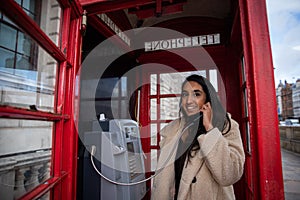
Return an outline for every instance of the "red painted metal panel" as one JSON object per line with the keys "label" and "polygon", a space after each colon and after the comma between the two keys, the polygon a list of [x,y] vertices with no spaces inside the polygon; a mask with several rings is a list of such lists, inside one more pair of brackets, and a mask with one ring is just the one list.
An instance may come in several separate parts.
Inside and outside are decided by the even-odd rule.
{"label": "red painted metal panel", "polygon": [[60,50],[51,40],[41,29],[23,10],[14,0],[6,0],[0,4],[0,8],[3,13],[22,29],[40,45],[45,50],[53,57],[60,62],[65,60],[66,59],[64,55]]}
{"label": "red painted metal panel", "polygon": [[64,19],[66,18],[63,29],[62,43],[67,50],[66,52],[68,61],[63,63],[60,68],[59,76],[58,97],[57,106],[59,111],[63,113],[68,113],[71,119],[63,123],[58,121],[56,128],[56,133],[55,137],[56,141],[55,145],[55,169],[54,173],[59,177],[63,172],[67,174],[66,179],[61,182],[61,184],[54,188],[54,195],[56,198],[60,197],[63,199],[76,199],[76,185],[77,163],[77,150],[78,138],[77,131],[74,119],[75,115],[75,107],[74,109],[75,96],[76,72],[78,71],[81,52],[81,34],[80,30],[81,26],[81,18],[75,19],[70,22],[72,9],[66,9]]}
{"label": "red painted metal panel", "polygon": [[[248,19],[246,15],[246,5],[242,2],[240,0],[240,11],[241,21],[242,37],[244,50],[245,68],[246,77],[247,81],[246,86],[248,88],[248,97],[247,101],[251,102],[252,93],[249,90],[252,90],[252,85],[248,82],[250,82],[249,77],[250,76],[248,71],[249,67],[251,64],[250,47],[247,38],[251,38],[250,37],[248,30],[250,28],[246,26],[247,24]],[[257,163],[257,147],[256,143],[254,146],[254,139],[256,135],[252,134],[251,137],[250,143],[252,148],[251,149],[251,161],[252,159],[251,165],[248,165],[247,168],[246,173],[252,178],[253,182],[258,184],[251,185],[254,187],[250,187],[251,192],[252,190],[252,196],[250,195],[246,198],[249,199],[259,199],[259,183],[258,185],[259,179],[259,166]],[[249,115],[250,131],[252,133],[254,133],[254,124],[253,126],[254,117],[252,114],[252,104],[248,103],[248,109],[250,113]],[[248,162],[246,162],[246,164],[251,164]],[[249,159],[245,160],[249,162]],[[254,102],[253,104],[255,104],[255,100]],[[251,167],[254,166],[256,167]]]}
{"label": "red painted metal panel", "polygon": [[273,68],[268,28],[265,1],[257,0],[239,0],[240,6],[241,20],[243,39],[247,77],[247,87],[249,90],[249,101],[250,120],[254,165],[254,177],[259,177],[253,182],[257,183],[254,189],[254,199],[284,199],[280,143],[277,114],[276,109],[276,100]]}
{"label": "red painted metal panel", "polygon": [[162,12],[162,0],[156,0],[156,14],[160,15]]}
{"label": "red painted metal panel", "polygon": [[[179,13],[183,11],[183,6],[185,2],[180,2],[182,3],[178,3],[164,6],[160,8],[157,8],[151,7],[147,9],[130,9],[129,12],[131,14],[136,14],[139,19],[143,19],[155,16],[165,15],[170,14]],[[157,9],[160,9],[160,12],[158,13]]]}
{"label": "red painted metal panel", "polygon": [[[146,154],[149,153],[150,153],[150,141],[150,119],[148,114],[141,115],[140,113],[140,118],[139,120],[141,125],[141,139],[143,150]],[[138,112],[143,113],[150,113],[150,100],[149,96],[150,90],[150,86],[148,85],[144,85],[146,86],[142,87],[140,97],[140,111]],[[150,159],[148,159],[149,162],[145,164],[146,171],[150,171],[151,167],[150,165],[151,165]],[[144,81],[147,80],[149,80],[150,76],[146,77],[144,72],[143,77]]]}
{"label": "red painted metal panel", "polygon": [[57,184],[64,178],[61,177],[55,177],[50,179],[43,184],[40,185],[31,192],[28,193],[21,197],[20,200],[28,200],[37,199],[44,195],[46,193]]}
{"label": "red painted metal panel", "polygon": [[74,49],[74,51],[69,51],[68,55],[68,59],[72,66],[67,68],[66,85],[66,94],[64,101],[65,105],[64,110],[65,113],[69,113],[72,119],[64,123],[63,146],[63,154],[62,165],[63,171],[68,171],[68,176],[64,185],[63,183],[63,188],[62,199],[76,199],[77,161],[77,150],[78,138],[76,126],[74,122],[75,112],[74,104],[75,102],[75,94],[76,72],[76,68],[79,68],[79,60],[81,41],[81,35],[80,31],[81,23],[81,19],[71,20],[70,28],[69,31],[70,31],[69,44],[68,49]]}
{"label": "red painted metal panel", "polygon": [[57,0],[63,8],[70,8],[71,6],[72,12],[72,16],[73,18],[80,17],[82,15],[83,11],[82,7],[79,1],[80,0],[71,0],[73,1],[67,0]]}
{"label": "red painted metal panel", "polygon": [[132,29],[133,28],[124,10],[120,10],[118,11],[107,13],[106,13],[109,18],[123,31]]}
{"label": "red painted metal panel", "polygon": [[70,1],[68,0],[58,0],[58,1],[62,7],[66,8],[70,7]]}
{"label": "red painted metal panel", "polygon": [[153,3],[155,3],[155,1],[153,0],[125,0],[117,2],[115,1],[98,1],[96,2],[92,0],[92,3],[90,3],[91,1],[86,0],[81,4],[86,11],[87,9],[88,15],[91,15],[99,13],[111,12],[113,11],[127,9],[132,7],[136,7]]}
{"label": "red painted metal panel", "polygon": [[[55,130],[53,138],[53,176],[58,177],[62,176],[62,173],[66,173],[66,180],[56,185],[53,190],[53,196],[58,199],[62,198],[63,199],[67,199],[67,193],[64,189],[64,184],[68,184],[68,177],[70,176],[69,171],[65,169],[62,163],[65,158],[69,157],[64,150],[65,146],[64,145],[65,141],[64,140],[64,136],[65,132],[69,132],[65,128],[65,122],[60,121],[55,124]],[[56,78],[57,84],[56,92],[57,96],[56,107],[58,113],[65,113],[65,96],[68,95],[66,88],[67,72],[68,62],[67,61],[60,63],[58,73],[57,80]],[[64,11],[64,21],[62,29],[62,48],[67,54],[68,52],[69,30],[71,14],[71,8],[65,8]],[[70,115],[70,116],[72,120],[72,116]]]}
{"label": "red painted metal panel", "polygon": [[[141,140],[143,151],[147,156],[148,157],[145,161],[145,165],[146,177],[150,177],[152,175],[151,170],[151,154],[150,156],[151,150],[151,145],[150,124],[150,118],[149,114],[140,114],[140,119],[139,119],[141,127],[140,131],[141,135]],[[150,85],[148,84],[144,85],[141,89],[140,100],[140,113],[150,113],[150,100],[149,96],[150,92]],[[147,83],[150,83],[150,74],[146,73],[143,70],[142,76],[142,80]],[[146,197],[145,195],[144,199],[150,199],[150,192],[147,192]],[[146,184],[149,189],[151,186],[151,181],[147,181]]]}
{"label": "red painted metal panel", "polygon": [[[55,129],[53,137],[52,147],[53,151],[52,156],[53,173],[52,171],[53,176],[57,177],[61,177],[63,172],[62,167],[62,159],[64,159],[63,150],[64,146],[63,145],[64,123],[66,123],[64,121],[60,121],[55,124]],[[64,113],[64,101],[63,103],[64,95],[66,74],[67,62],[65,62],[60,65],[59,71],[59,75],[57,81],[59,83],[57,89],[57,108],[59,112]],[[53,191],[53,195],[54,197],[59,199],[62,195],[63,191],[62,190],[62,183],[60,182],[54,187]],[[69,155],[64,155],[67,156]]]}
{"label": "red painted metal panel", "polygon": [[38,120],[56,121],[61,120],[66,120],[70,118],[69,115],[64,115],[47,112],[40,111],[36,110],[32,110],[23,108],[17,108],[9,106],[0,106],[0,117],[6,118],[19,119]]}
{"label": "red painted metal panel", "polygon": [[79,0],[80,4],[84,6],[87,5],[98,3],[110,1],[112,0]]}
{"label": "red painted metal panel", "polygon": [[186,16],[188,17],[178,18],[163,21],[152,26],[167,28],[180,32],[189,36],[193,36],[204,35],[209,34],[220,33],[221,37],[221,44],[224,44],[228,42],[229,34],[230,33],[226,30],[228,26],[232,26],[228,23],[228,20],[199,16]]}

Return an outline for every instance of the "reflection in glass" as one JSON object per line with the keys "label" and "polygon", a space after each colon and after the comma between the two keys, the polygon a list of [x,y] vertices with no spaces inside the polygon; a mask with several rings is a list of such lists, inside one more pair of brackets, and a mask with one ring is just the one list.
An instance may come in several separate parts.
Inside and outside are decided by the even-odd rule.
{"label": "reflection in glass", "polygon": [[155,171],[157,164],[157,150],[155,149],[151,149],[151,171]]}
{"label": "reflection in glass", "polygon": [[170,120],[177,119],[179,116],[179,97],[173,97],[171,98],[161,98],[160,101],[161,101],[160,108],[160,119],[163,120]]}
{"label": "reflection in glass", "polygon": [[218,91],[218,85],[217,70],[215,69],[211,70],[209,70],[209,80],[211,84],[212,84],[216,91],[217,93]]}
{"label": "reflection in glass", "polygon": [[150,85],[150,95],[154,95],[157,94],[157,74],[151,74],[150,77],[151,84]]}
{"label": "reflection in glass", "polygon": [[[95,96],[95,108],[98,117],[100,114],[105,114],[106,118],[110,119],[127,118],[129,117],[129,109],[128,96],[127,98],[128,92],[128,86],[127,77],[113,77],[111,78],[100,78],[99,80],[95,79],[90,80],[86,80],[81,84],[88,84],[86,87],[93,84],[97,84]],[[81,98],[86,96],[84,89],[81,92]]]}
{"label": "reflection in glass", "polygon": [[121,100],[121,105],[119,106],[121,106],[120,110],[121,110],[119,118],[128,118],[129,116],[129,107],[128,100]]}
{"label": "reflection in glass", "polygon": [[104,114],[105,114],[105,117],[109,119],[114,119],[114,118],[118,119],[119,118],[118,101],[114,100],[104,101],[106,100],[98,100],[96,101],[95,102],[95,106],[97,113],[97,115]]}
{"label": "reflection in glass", "polygon": [[3,48],[0,48],[0,70],[2,66],[4,66],[8,68],[13,68],[14,66],[14,53],[11,51],[7,50]]}
{"label": "reflection in glass", "polygon": [[38,26],[43,30],[56,45],[59,46],[60,38],[62,14],[62,10],[58,1],[52,0],[42,0],[44,1],[38,0],[16,0],[16,1],[21,7],[28,16],[35,21]]}
{"label": "reflection in glass", "polygon": [[127,89],[128,91],[127,82],[127,77],[121,77],[121,82],[120,80],[121,84],[120,82],[121,86],[121,92],[122,94],[121,93],[122,97],[128,96],[127,95]]}
{"label": "reflection in glass", "polygon": [[3,23],[0,23],[0,45],[2,48],[0,49],[5,49],[14,50],[16,42],[17,35],[17,31],[13,28]]}
{"label": "reflection in glass", "polygon": [[160,74],[160,94],[180,94],[181,92],[181,85],[187,76],[194,74],[202,75],[202,76],[206,77],[206,72],[205,70],[200,70],[202,71],[181,72],[175,73],[168,73]]}
{"label": "reflection in glass", "polygon": [[151,124],[151,145],[157,145],[157,124]]}
{"label": "reflection in glass", "polygon": [[[118,97],[119,95],[119,79],[118,77],[114,77],[112,78],[101,78],[98,83],[96,94],[96,97],[99,98],[107,98]],[[97,84],[92,82],[89,84]]]}
{"label": "reflection in glass", "polygon": [[[30,58],[25,56],[20,55],[16,53],[11,52],[0,49],[0,55],[1,59],[0,68],[0,74],[1,92],[2,96],[0,104],[3,105],[10,105],[14,106],[19,107],[29,108],[29,105],[34,105],[38,110],[49,111],[53,112],[54,102],[55,83],[57,68],[57,62],[51,57],[41,48],[37,48],[38,50],[37,52],[39,56]],[[35,67],[33,65],[33,61],[37,64]],[[33,69],[33,68],[37,67],[34,71]]]}
{"label": "reflection in glass", "polygon": [[[114,77],[110,78],[102,78],[98,80],[96,80],[90,81],[90,84],[98,84],[96,94],[97,98],[108,98],[125,97],[127,96],[128,89],[127,84],[127,77],[120,77],[122,78],[117,77]],[[98,82],[98,83],[95,82],[99,81]]]}
{"label": "reflection in glass", "polygon": [[27,120],[5,119],[0,119],[0,161],[1,165],[0,169],[1,173],[0,175],[1,187],[1,198],[6,199],[17,199],[34,188],[43,183],[50,178],[51,159],[52,149],[52,142],[53,122],[39,121]]}
{"label": "reflection in glass", "polygon": [[[54,98],[56,79],[57,65],[57,61],[53,58],[26,34],[21,31],[17,26],[9,21],[0,13],[0,73],[0,85],[2,86],[0,89],[1,96],[0,105],[9,105],[17,107],[28,108],[32,105],[39,110],[54,112]],[[28,11],[35,10],[36,2],[27,0],[25,1],[20,1]]]}
{"label": "reflection in glass", "polygon": [[32,53],[33,51],[34,53],[34,47],[33,42],[30,37],[26,36],[24,33],[20,32],[19,33],[18,35],[17,52],[20,54],[24,56],[30,57]]}
{"label": "reflection in glass", "polygon": [[150,119],[152,120],[156,120],[157,118],[157,99],[151,99],[150,104],[150,113],[151,111],[150,115]]}

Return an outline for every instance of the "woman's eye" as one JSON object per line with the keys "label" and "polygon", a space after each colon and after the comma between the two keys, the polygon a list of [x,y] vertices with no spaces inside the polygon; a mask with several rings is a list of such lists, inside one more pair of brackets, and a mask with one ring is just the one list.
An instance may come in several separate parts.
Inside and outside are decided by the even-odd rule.
{"label": "woman's eye", "polygon": [[201,96],[201,93],[197,92],[193,94],[195,95],[193,96]]}

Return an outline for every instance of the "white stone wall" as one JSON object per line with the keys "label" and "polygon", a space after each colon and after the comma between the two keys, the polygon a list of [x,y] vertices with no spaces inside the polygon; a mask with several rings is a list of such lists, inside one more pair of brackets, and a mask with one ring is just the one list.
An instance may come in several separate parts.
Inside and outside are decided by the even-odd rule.
{"label": "white stone wall", "polygon": [[299,153],[300,153],[300,126],[279,126],[280,136],[280,141],[281,147],[294,152]]}
{"label": "white stone wall", "polygon": [[46,149],[51,149],[52,145],[52,122],[39,121],[27,120],[0,119],[0,132],[1,130],[0,137],[0,156],[8,155],[13,154],[39,150]]}

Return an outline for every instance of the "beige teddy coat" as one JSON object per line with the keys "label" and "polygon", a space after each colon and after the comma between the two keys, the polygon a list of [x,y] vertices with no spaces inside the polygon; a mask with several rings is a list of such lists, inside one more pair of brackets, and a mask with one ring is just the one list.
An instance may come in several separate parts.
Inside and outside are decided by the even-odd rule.
{"label": "beige teddy coat", "polygon": [[[204,135],[199,135],[198,140],[201,149],[196,152],[195,156],[191,158],[187,166],[184,165],[178,193],[178,200],[220,200],[235,199],[234,193],[232,185],[240,179],[243,173],[245,157],[241,138],[238,123],[231,119],[231,129],[228,133],[224,135],[216,128],[214,128]],[[180,135],[183,128],[183,123],[176,119],[163,129],[160,134],[163,138],[160,144],[161,150],[156,172],[151,193],[151,199],[156,200],[164,200],[173,199],[175,188],[174,161],[177,149],[178,135]]]}

